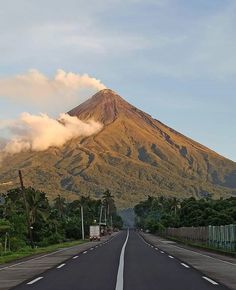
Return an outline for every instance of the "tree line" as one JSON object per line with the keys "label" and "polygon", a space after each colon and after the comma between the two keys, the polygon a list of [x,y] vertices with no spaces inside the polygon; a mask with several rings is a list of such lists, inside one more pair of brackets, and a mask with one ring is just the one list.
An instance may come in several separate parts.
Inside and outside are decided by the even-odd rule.
{"label": "tree line", "polygon": [[14,252],[20,249],[29,246],[35,247],[46,246],[66,241],[80,239],[82,235],[81,230],[81,206],[83,206],[85,236],[89,236],[89,226],[92,224],[98,224],[102,206],[107,216],[107,223],[110,227],[112,222],[113,227],[122,228],[122,221],[121,217],[117,215],[117,211],[113,197],[109,191],[104,192],[102,199],[96,200],[89,197],[82,196],[81,198],[69,202],[63,197],[59,195],[50,203],[45,193],[31,187],[24,189],[24,195],[21,188],[13,189],[1,194],[0,217],[0,253],[4,248]]}
{"label": "tree line", "polygon": [[154,197],[149,196],[146,200],[141,202],[135,206],[134,210],[136,215],[136,223],[139,228],[147,229],[152,232],[156,232],[168,227],[192,227],[214,225],[224,225],[236,223],[236,197],[232,197],[225,199],[213,199],[210,197],[198,199],[192,197],[183,199],[163,197],[164,196]]}

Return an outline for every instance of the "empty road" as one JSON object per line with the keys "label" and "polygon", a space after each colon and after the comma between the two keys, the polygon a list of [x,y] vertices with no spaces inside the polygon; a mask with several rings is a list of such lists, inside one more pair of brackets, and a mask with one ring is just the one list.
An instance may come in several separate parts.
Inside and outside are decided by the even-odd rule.
{"label": "empty road", "polygon": [[36,277],[33,277],[14,288],[17,290],[25,290],[29,289],[42,290],[124,290],[206,290],[215,289],[224,290],[228,289],[214,280],[208,277],[194,269],[189,265],[153,246],[148,243],[137,233],[133,231],[123,231],[108,241],[93,247],[79,254]]}

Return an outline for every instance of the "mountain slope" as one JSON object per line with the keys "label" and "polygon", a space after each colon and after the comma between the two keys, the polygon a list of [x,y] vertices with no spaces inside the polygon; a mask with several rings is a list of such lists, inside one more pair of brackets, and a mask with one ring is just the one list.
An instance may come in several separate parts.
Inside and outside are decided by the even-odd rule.
{"label": "mountain slope", "polygon": [[216,196],[225,196],[236,194],[236,164],[202,145],[184,136],[131,105],[124,100],[113,91],[107,89],[99,92],[91,98],[68,113],[83,120],[93,119],[104,124],[103,129],[95,135],[84,138],[78,138],[70,141],[61,148],[51,148],[45,152],[34,152],[17,154],[8,158],[0,169],[0,180],[16,179],[16,169],[23,168],[25,173],[25,181],[48,192],[53,196],[59,193],[63,193],[71,198],[77,194],[89,194],[98,196],[108,188],[112,191],[116,198],[120,207],[131,206],[147,195],[153,195],[164,194],[174,196],[203,196],[210,193]]}

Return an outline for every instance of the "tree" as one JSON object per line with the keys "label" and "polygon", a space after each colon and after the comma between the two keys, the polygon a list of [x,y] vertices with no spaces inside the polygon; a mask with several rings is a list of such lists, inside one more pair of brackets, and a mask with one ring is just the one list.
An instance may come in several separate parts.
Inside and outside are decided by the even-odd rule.
{"label": "tree", "polygon": [[109,190],[106,190],[103,194],[102,198],[103,202],[103,206],[105,207],[105,211],[107,215],[108,221],[110,221],[110,226],[112,222],[112,217],[115,213],[116,215],[116,208],[115,204],[114,197]]}

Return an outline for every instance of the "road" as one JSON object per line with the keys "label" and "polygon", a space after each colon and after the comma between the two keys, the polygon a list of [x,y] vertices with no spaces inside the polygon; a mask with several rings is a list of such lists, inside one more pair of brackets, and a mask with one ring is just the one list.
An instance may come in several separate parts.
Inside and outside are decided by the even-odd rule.
{"label": "road", "polygon": [[99,245],[97,245],[75,256],[38,276],[34,277],[18,286],[13,289],[18,290],[25,290],[29,289],[40,290],[125,290],[204,290],[217,289],[222,290],[230,289],[221,285],[214,280],[197,271],[187,264],[149,244],[139,234],[134,231],[123,231],[111,239]]}

